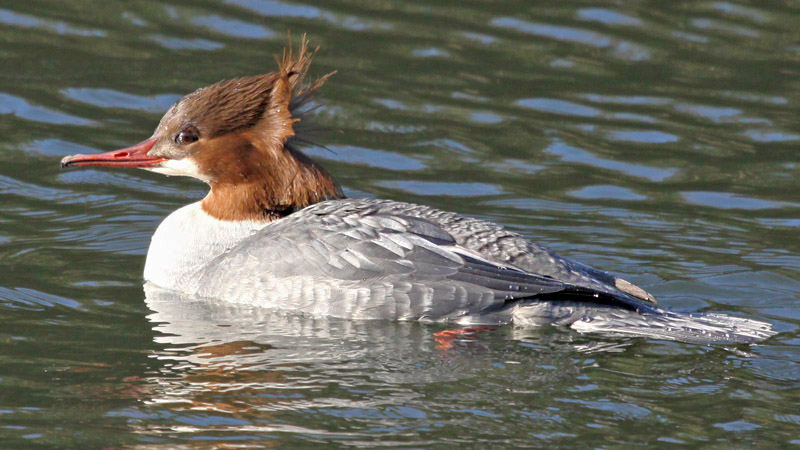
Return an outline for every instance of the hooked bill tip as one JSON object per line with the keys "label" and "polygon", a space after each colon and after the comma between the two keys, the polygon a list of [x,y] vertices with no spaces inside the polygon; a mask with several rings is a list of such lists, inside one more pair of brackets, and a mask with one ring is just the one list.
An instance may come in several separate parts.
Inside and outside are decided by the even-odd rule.
{"label": "hooked bill tip", "polygon": [[60,167],[63,168],[68,167],[70,164],[72,160],[73,155],[69,155],[62,158],[60,162]]}

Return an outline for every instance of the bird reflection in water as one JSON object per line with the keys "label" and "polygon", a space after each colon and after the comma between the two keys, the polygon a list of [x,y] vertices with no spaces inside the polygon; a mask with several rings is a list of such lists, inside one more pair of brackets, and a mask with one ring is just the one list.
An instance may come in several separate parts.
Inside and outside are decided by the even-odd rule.
{"label": "bird reflection in water", "polygon": [[[155,333],[157,368],[140,397],[148,406],[183,417],[173,427],[143,427],[140,432],[152,435],[191,435],[256,433],[296,433],[322,436],[331,433],[323,427],[313,428],[313,420],[297,419],[325,411],[382,411],[398,405],[411,405],[424,400],[424,393],[445,386],[449,389],[460,389],[460,382],[491,376],[498,363],[513,364],[518,377],[524,377],[526,386],[549,384],[575,378],[583,369],[575,363],[576,354],[598,351],[622,351],[619,341],[603,342],[551,327],[538,330],[507,327],[471,333],[457,332],[443,325],[385,321],[357,321],[304,315],[281,311],[194,298],[145,285],[146,303],[152,312],[148,317]],[[289,421],[283,415],[295,415]]]}

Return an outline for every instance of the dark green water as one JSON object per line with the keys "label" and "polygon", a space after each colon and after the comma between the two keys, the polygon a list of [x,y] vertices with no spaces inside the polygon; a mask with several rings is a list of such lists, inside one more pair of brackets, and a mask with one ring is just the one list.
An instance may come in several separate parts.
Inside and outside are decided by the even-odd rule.
{"label": "dark green water", "polygon": [[[355,0],[317,4],[267,0],[90,2],[0,1],[0,420],[0,447],[141,448],[385,447],[434,448],[570,447],[627,448],[633,444],[667,447],[770,448],[800,444],[800,121],[800,5],[791,3],[673,2],[398,2]],[[343,131],[316,138],[334,151],[310,149],[352,196],[376,196],[423,203],[496,221],[584,262],[623,275],[655,294],[665,307],[684,311],[714,311],[769,321],[781,333],[759,346],[704,346],[631,338],[596,338],[561,329],[501,329],[441,350],[432,336],[441,326],[315,319],[144,294],[140,277],[151,233],[166,214],[204,195],[203,184],[136,171],[59,170],[61,156],[119,148],[149,137],[163,111],[181,95],[220,79],[271,71],[288,29],[322,46],[311,75],[339,70],[326,87],[317,125]]]}

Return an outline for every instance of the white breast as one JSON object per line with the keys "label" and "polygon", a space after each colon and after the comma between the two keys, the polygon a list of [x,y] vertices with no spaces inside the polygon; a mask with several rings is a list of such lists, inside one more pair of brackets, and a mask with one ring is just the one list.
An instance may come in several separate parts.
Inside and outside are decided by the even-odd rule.
{"label": "white breast", "polygon": [[178,209],[169,215],[159,226],[152,238],[148,252],[144,272],[144,279],[161,287],[194,294],[198,289],[195,278],[196,273],[211,261],[268,224],[250,221],[224,221],[213,218],[202,209],[200,201]]}

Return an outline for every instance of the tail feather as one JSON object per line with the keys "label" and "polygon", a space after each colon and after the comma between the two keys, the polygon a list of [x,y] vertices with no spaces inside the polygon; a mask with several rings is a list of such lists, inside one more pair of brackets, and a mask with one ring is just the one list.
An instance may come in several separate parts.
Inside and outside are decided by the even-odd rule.
{"label": "tail feather", "polygon": [[584,317],[572,323],[570,327],[581,333],[596,333],[616,335],[629,335],[696,343],[757,343],[777,334],[768,323],[745,318],[734,317],[716,313],[698,314],[683,314],[659,310],[650,313],[638,314],[627,314],[623,321],[617,315],[600,315],[592,317]]}

